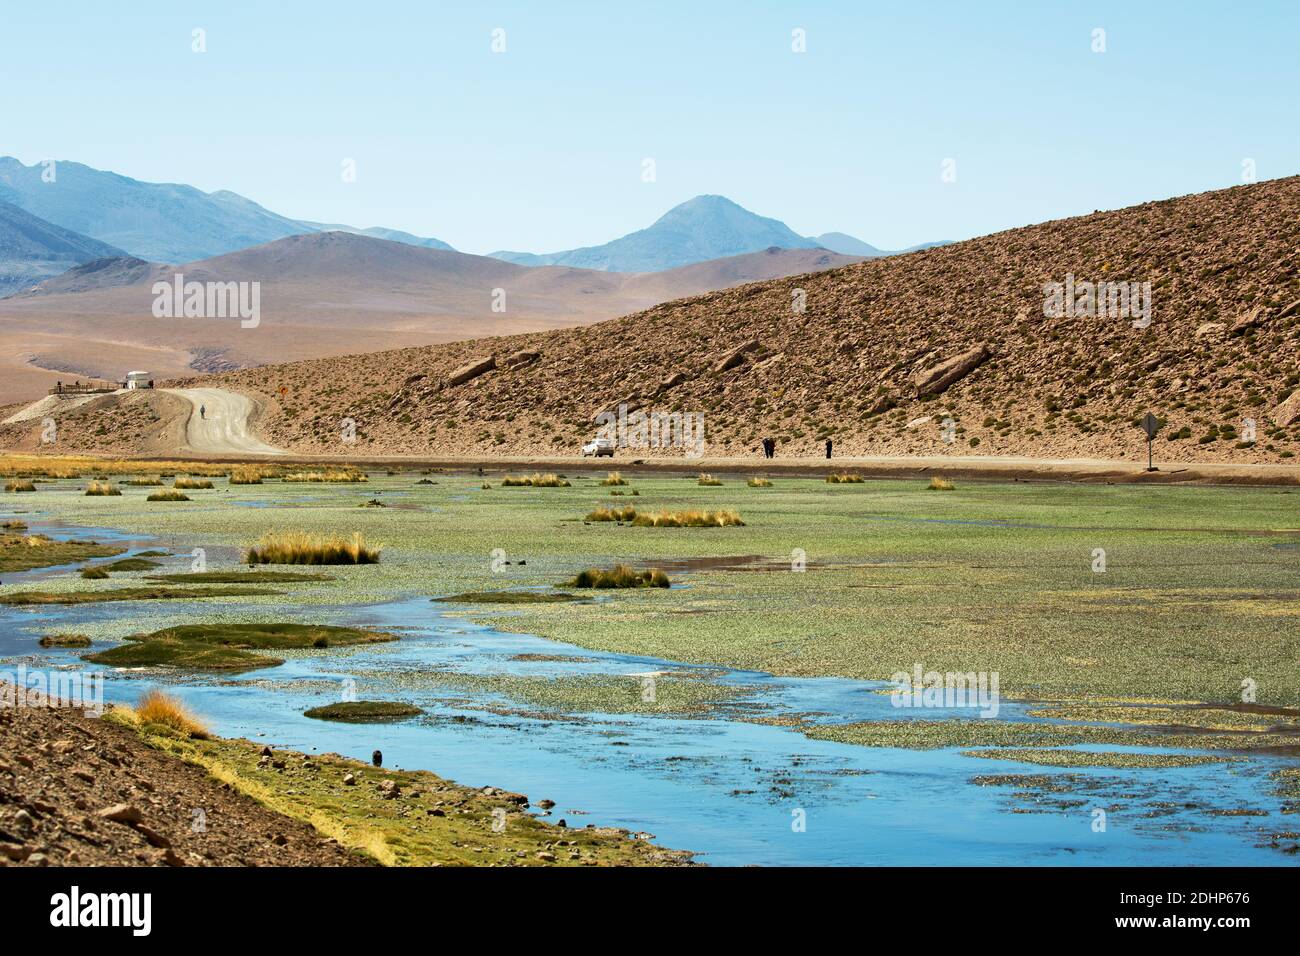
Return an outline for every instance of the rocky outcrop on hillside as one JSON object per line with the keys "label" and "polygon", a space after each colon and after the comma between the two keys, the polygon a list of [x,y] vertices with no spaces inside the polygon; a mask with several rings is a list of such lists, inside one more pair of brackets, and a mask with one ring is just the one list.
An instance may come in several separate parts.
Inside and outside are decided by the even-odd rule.
{"label": "rocky outcrop on hillside", "polygon": [[916,395],[921,397],[941,394],[984,362],[990,355],[987,345],[981,343],[932,367],[921,370],[912,378]]}
{"label": "rocky outcrop on hillside", "polygon": [[[242,370],[202,381],[260,395],[269,410],[259,425],[274,444],[316,454],[572,454],[592,433],[591,413],[637,395],[647,412],[700,412],[706,419],[708,455],[756,454],[762,437],[774,437],[781,455],[814,454],[831,437],[838,454],[1012,454],[1039,457],[1135,457],[1146,452],[1136,420],[1152,409],[1167,423],[1156,442],[1163,459],[1284,462],[1300,448],[1300,425],[1274,411],[1300,384],[1300,179],[1293,177],[1020,228],[960,243],[832,270],[716,291],[583,328]],[[338,446],[338,419],[357,422],[357,443],[349,450]],[[539,357],[482,368],[484,355]],[[1063,308],[1049,308],[1052,283],[1066,289]],[[469,369],[476,373],[454,388],[435,388]]]}

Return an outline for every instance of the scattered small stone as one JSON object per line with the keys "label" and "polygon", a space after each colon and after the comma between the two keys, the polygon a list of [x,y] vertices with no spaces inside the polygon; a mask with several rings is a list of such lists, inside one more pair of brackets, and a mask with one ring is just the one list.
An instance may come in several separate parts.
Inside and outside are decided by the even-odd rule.
{"label": "scattered small stone", "polygon": [[143,815],[139,809],[131,805],[122,803],[100,810],[97,815],[101,818],[111,821],[131,825],[140,824],[143,820]]}
{"label": "scattered small stone", "polygon": [[23,844],[17,844],[5,842],[0,844],[0,855],[3,855],[12,860],[19,862],[25,861],[32,851]]}
{"label": "scattered small stone", "polygon": [[137,824],[136,828],[152,846],[165,849],[171,846],[170,840],[161,833],[153,829],[142,824]]}

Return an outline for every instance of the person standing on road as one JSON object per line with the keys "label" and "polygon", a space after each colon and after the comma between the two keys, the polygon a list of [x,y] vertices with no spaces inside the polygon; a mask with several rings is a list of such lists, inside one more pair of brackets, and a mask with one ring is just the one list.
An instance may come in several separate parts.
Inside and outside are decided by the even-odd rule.
{"label": "person standing on road", "polygon": [[206,406],[201,404],[200,409],[200,415],[201,419],[205,419],[206,415]]}
{"label": "person standing on road", "polygon": [[832,458],[833,441],[830,439],[825,440],[825,456],[828,460]]}

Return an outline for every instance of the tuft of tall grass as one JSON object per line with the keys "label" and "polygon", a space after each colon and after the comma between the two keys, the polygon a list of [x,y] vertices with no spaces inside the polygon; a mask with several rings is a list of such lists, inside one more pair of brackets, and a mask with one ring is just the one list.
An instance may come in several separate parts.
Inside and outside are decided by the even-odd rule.
{"label": "tuft of tall grass", "polygon": [[145,692],[131,710],[134,720],[141,726],[160,725],[192,738],[207,739],[210,735],[207,729],[187,707],[177,698],[160,690],[155,689]]}
{"label": "tuft of tall grass", "polygon": [[92,580],[97,580],[108,579],[110,576],[108,572],[102,568],[98,567],[87,567],[82,570],[80,575],[83,579]]}
{"label": "tuft of tall grass", "polygon": [[265,474],[261,469],[251,468],[236,468],[231,471],[229,477],[229,485],[262,485]]}
{"label": "tuft of tall grass", "polygon": [[171,489],[155,492],[148,495],[146,499],[147,502],[165,502],[190,501],[191,499],[182,492]]}
{"label": "tuft of tall grass", "polygon": [[190,477],[177,477],[174,481],[172,487],[176,489],[197,490],[206,490],[214,487],[211,481],[206,479],[197,479]]}
{"label": "tuft of tall grass", "polygon": [[733,510],[708,511],[704,510],[685,510],[674,512],[663,511],[638,514],[631,523],[638,527],[716,527],[745,526],[739,514]]}
{"label": "tuft of tall grass", "polygon": [[951,480],[938,476],[933,476],[927,486],[927,490],[931,490],[948,491],[955,490],[955,485]]}
{"label": "tuft of tall grass", "polygon": [[88,483],[85,493],[86,496],[121,496],[120,490],[108,481],[93,480]]}
{"label": "tuft of tall grass", "polygon": [[858,475],[848,473],[828,474],[825,479],[826,483],[836,484],[864,483],[864,478]]}
{"label": "tuft of tall grass", "polygon": [[603,486],[621,486],[629,484],[618,472],[609,472],[606,478],[600,484]]}
{"label": "tuft of tall grass", "polygon": [[588,589],[639,588],[646,587],[669,588],[671,583],[666,573],[659,569],[652,569],[638,572],[625,564],[617,564],[611,569],[598,569],[594,568],[583,570],[571,581],[567,582],[565,586]]}
{"label": "tuft of tall grass", "polygon": [[161,477],[153,476],[147,476],[143,477],[136,477],[128,479],[124,483],[129,486],[134,486],[138,487],[145,486],[161,486],[163,483]]}
{"label": "tuft of tall grass", "polygon": [[698,486],[721,486],[723,482],[710,474],[703,473],[698,476]]}
{"label": "tuft of tall grass", "polygon": [[765,488],[772,487],[773,483],[768,479],[760,477],[751,477],[747,482],[747,486],[753,488]]}
{"label": "tuft of tall grass", "polygon": [[354,483],[367,482],[368,478],[364,473],[351,469],[327,469],[322,471],[310,471],[289,473],[282,476],[281,482],[344,483]]}
{"label": "tuft of tall grass", "polygon": [[500,483],[502,487],[518,487],[522,486],[535,487],[571,487],[570,482],[554,474],[541,474],[535,473],[530,476],[505,476]]}
{"label": "tuft of tall grass", "polygon": [[6,482],[5,491],[14,493],[27,492],[34,492],[37,490],[33,482],[29,479],[14,479]]}
{"label": "tuft of tall grass", "polygon": [[637,512],[633,506],[619,507],[614,508],[600,507],[589,513],[584,520],[597,522],[606,521],[633,521],[637,516]]}
{"label": "tuft of tall grass", "polygon": [[369,547],[360,533],[354,534],[351,540],[336,536],[317,535],[297,531],[267,534],[245,554],[245,562],[250,565],[269,564],[340,565],[349,564],[373,564],[379,562],[382,546]]}

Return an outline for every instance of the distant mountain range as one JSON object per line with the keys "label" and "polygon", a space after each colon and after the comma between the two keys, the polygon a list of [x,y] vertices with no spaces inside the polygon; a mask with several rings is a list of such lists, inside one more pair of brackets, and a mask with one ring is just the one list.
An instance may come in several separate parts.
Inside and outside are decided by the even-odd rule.
{"label": "distant mountain range", "polygon": [[[745,254],[772,247],[791,249],[824,248],[843,255],[875,257],[899,254],[879,249],[849,235],[835,231],[815,237],[802,237],[778,220],[757,215],[721,195],[701,195],[675,206],[649,227],[604,244],[546,254],[500,251],[489,254],[493,257],[527,266],[560,265],[578,268],[625,272],[660,271],[709,260]],[[933,242],[904,251],[943,245],[947,242]]]}
{"label": "distant mountain range", "polygon": [[9,202],[0,201],[0,298],[95,259],[122,256],[123,252],[115,247],[50,223]]}
{"label": "distant mountain range", "polygon": [[702,195],[675,206],[650,226],[602,245],[539,255],[501,251],[490,254],[495,258],[530,266],[553,265],[621,272],[661,271],[708,260],[744,254],[770,247],[793,249],[818,247],[817,241],[799,236],[780,221],[756,215],[721,195]]}
{"label": "distant mountain range", "polygon": [[[443,240],[382,227],[360,227],[287,218],[229,190],[207,193],[185,184],[150,183],[69,161],[59,161],[52,167],[53,181],[46,181],[44,164],[26,166],[13,157],[0,157],[0,198],[53,225],[112,246],[120,252],[152,262],[183,263],[217,256],[303,233],[339,231],[449,252],[454,248]],[[873,257],[894,254],[837,231],[814,237],[800,236],[781,221],[757,215],[720,195],[701,195],[673,207],[650,226],[601,245],[541,254],[499,251],[491,257],[526,266],[556,265],[616,272],[653,272],[775,248],[792,249],[824,248],[843,255]],[[20,286],[26,275],[11,269],[5,288]]]}
{"label": "distant mountain range", "polygon": [[144,182],[74,162],[60,160],[53,166],[54,181],[45,181],[43,165],[26,166],[12,157],[0,157],[0,200],[7,201],[48,222],[109,244],[130,255],[155,262],[183,263],[229,253],[293,235],[325,231],[346,231],[432,248],[451,249],[446,243],[383,228],[362,229],[341,225],[328,225],[296,220],[281,216],[230,190],[207,193],[188,185]]}

